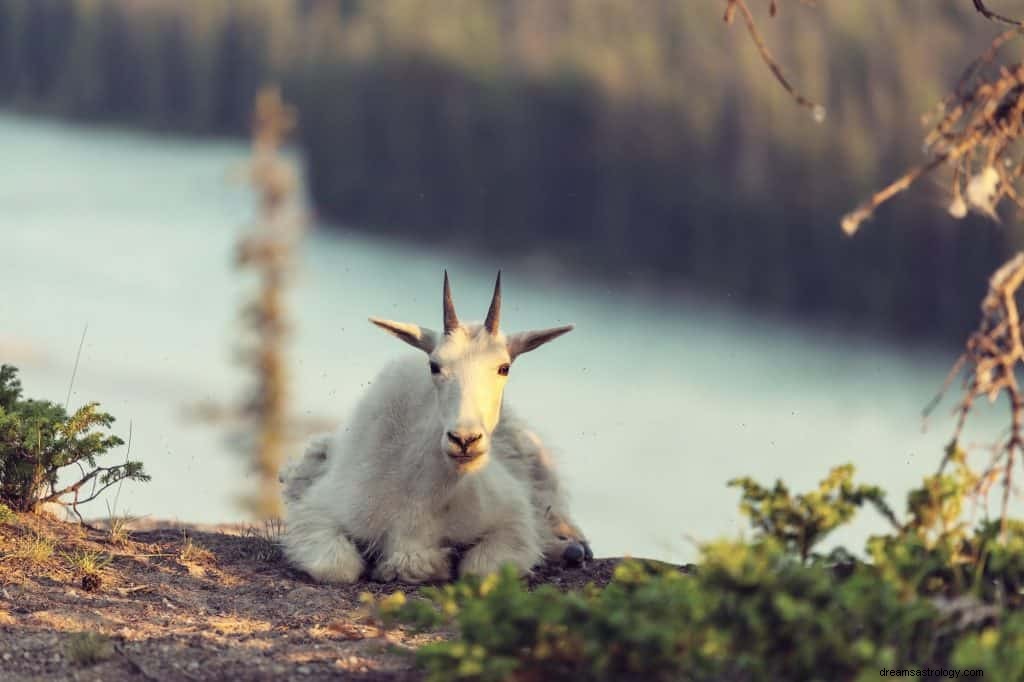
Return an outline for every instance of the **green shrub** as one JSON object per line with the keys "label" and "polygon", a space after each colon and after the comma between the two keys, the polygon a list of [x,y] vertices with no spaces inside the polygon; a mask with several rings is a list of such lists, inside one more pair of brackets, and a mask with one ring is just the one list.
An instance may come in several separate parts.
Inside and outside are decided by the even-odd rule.
{"label": "green shrub", "polygon": [[[103,490],[125,479],[144,481],[149,480],[140,462],[127,460],[123,463],[108,467],[97,465],[96,458],[124,443],[119,437],[102,432],[114,422],[112,415],[99,411],[98,403],[88,403],[70,415],[60,405],[44,400],[22,399],[22,390],[16,368],[3,364],[0,368],[0,501],[16,511],[32,511],[45,501],[76,505],[95,499]],[[75,464],[85,467],[80,479],[62,488],[57,488],[60,470]]]}
{"label": "green shrub", "polygon": [[433,679],[468,678],[499,681],[513,675],[526,679],[845,680],[882,667],[939,666],[949,662],[932,626],[939,618],[938,609],[923,598],[901,599],[897,588],[863,567],[840,579],[824,563],[804,564],[785,552],[776,542],[768,540],[751,544],[723,542],[705,546],[699,570],[691,576],[633,561],[621,563],[610,586],[574,594],[543,586],[532,592],[523,588],[513,569],[483,580],[467,579],[445,587],[423,589],[426,599],[394,604],[384,611],[397,619],[424,627],[453,621],[459,633],[455,640],[426,645],[417,653]]}
{"label": "green shrub", "polygon": [[728,486],[742,488],[741,512],[748,516],[757,533],[778,539],[788,551],[798,554],[805,561],[810,557],[812,548],[836,528],[852,519],[858,508],[866,502],[871,504],[896,525],[895,516],[885,501],[883,492],[876,486],[852,485],[854,468],[848,464],[833,469],[825,480],[821,481],[817,490],[792,497],[786,485],[780,479],[772,489],[765,488],[747,477],[730,480]]}
{"label": "green shrub", "polygon": [[[704,545],[695,572],[688,574],[662,564],[627,560],[618,566],[611,584],[566,594],[550,586],[527,590],[512,568],[482,579],[468,578],[447,586],[424,588],[414,600],[398,594],[377,604],[382,619],[423,628],[454,626],[454,638],[422,647],[417,654],[432,679],[531,680],[872,680],[880,669],[979,668],[997,679],[1024,679],[1024,614],[1018,612],[1024,580],[1024,523],[1012,520],[1001,535],[999,523],[985,521],[971,531],[955,512],[975,481],[956,447],[951,446],[954,473],[930,477],[909,495],[907,520],[901,522],[886,504],[881,489],[852,484],[852,466],[835,468],[813,493],[792,495],[781,482],[769,490],[746,478],[730,483],[742,489],[741,509],[750,517],[756,533],[752,541],[720,541]],[[850,518],[866,502],[877,508],[892,523],[893,531],[868,541],[870,561],[858,560],[842,547],[825,556],[813,550],[823,537]]]}
{"label": "green shrub", "polygon": [[952,658],[952,665],[959,668],[982,669],[988,678],[998,680],[1024,680],[1024,614],[1016,613],[1007,618],[1000,627],[989,627],[978,633],[966,636],[958,644]]}

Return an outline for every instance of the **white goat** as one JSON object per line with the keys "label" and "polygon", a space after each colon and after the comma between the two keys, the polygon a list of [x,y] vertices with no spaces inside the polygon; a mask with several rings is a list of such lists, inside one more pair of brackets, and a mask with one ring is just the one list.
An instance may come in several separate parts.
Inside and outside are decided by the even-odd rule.
{"label": "white goat", "polygon": [[501,405],[510,366],[518,357],[573,329],[567,326],[506,336],[499,330],[501,279],[500,272],[485,323],[461,325],[454,310],[447,273],[443,293],[444,326],[441,334],[416,325],[372,318],[373,323],[430,356],[428,364],[413,356],[390,365],[375,380],[343,430],[311,442],[302,458],[281,473],[288,513],[284,547],[289,559],[320,582],[354,582],[363,574],[365,556],[377,557],[371,574],[376,580],[415,582],[450,579],[450,548],[468,547],[458,567],[459,574],[486,574],[509,561],[526,573],[544,558],[574,563],[593,556],[585,539],[568,517],[565,501],[548,453],[539,439]]}

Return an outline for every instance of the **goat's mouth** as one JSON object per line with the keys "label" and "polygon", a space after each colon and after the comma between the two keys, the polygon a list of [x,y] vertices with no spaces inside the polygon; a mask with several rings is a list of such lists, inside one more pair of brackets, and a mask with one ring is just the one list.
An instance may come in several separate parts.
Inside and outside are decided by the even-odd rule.
{"label": "goat's mouth", "polygon": [[476,467],[483,462],[486,451],[469,451],[471,452],[459,451],[455,452],[449,451],[446,454],[459,470],[468,470]]}

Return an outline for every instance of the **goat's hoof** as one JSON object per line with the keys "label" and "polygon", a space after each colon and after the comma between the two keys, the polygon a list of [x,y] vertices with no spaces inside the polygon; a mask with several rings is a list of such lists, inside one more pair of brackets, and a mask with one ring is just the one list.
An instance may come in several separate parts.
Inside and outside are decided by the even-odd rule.
{"label": "goat's hoof", "polygon": [[458,567],[458,575],[462,577],[468,575],[484,576],[501,570],[503,565],[511,563],[517,566],[521,575],[528,574],[532,561],[528,557],[517,556],[515,552],[505,547],[497,546],[485,542],[475,546],[466,553]]}
{"label": "goat's hoof", "polygon": [[578,565],[593,558],[593,554],[588,543],[578,543],[574,542],[567,545],[563,552],[562,558],[564,563],[571,565]]}
{"label": "goat's hoof", "polygon": [[574,543],[567,546],[563,552],[562,560],[569,564],[579,564],[584,560],[585,554],[584,548],[578,544]]}
{"label": "goat's hoof", "polygon": [[396,580],[407,583],[418,583],[448,580],[450,576],[450,564],[447,552],[440,550],[423,550],[417,552],[398,554],[394,554],[378,564],[374,569],[372,577],[378,582],[391,582]]}

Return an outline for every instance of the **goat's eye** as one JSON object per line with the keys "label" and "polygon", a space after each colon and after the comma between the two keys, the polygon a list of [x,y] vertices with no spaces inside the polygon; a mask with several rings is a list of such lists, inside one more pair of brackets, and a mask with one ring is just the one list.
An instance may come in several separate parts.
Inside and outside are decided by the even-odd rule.
{"label": "goat's eye", "polygon": [[506,363],[501,365],[498,369],[498,374],[504,376],[509,375],[510,365]]}
{"label": "goat's eye", "polygon": [[440,373],[440,367],[438,363],[436,362],[430,362],[430,370],[432,374],[436,374]]}

